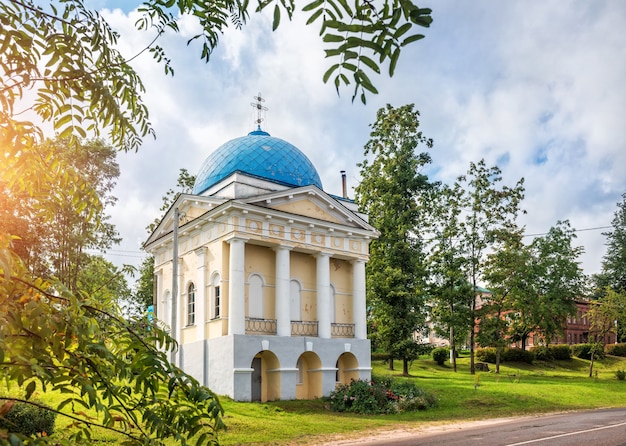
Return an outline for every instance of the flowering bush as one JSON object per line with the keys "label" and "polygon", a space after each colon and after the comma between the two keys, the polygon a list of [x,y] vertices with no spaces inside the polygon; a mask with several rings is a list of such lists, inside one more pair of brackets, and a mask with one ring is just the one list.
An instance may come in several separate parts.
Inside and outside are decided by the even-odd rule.
{"label": "flowering bush", "polygon": [[396,413],[408,411],[424,410],[437,404],[435,396],[416,387],[414,383],[410,381],[399,382],[388,379],[376,379],[371,381],[363,380],[353,380],[348,384],[338,384],[336,388],[327,399],[329,403],[330,410],[338,412],[351,412],[363,414],[377,414]]}

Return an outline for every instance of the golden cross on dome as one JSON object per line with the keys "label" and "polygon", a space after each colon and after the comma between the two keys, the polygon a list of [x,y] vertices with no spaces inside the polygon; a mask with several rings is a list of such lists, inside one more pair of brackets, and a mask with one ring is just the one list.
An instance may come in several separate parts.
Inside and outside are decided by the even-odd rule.
{"label": "golden cross on dome", "polygon": [[266,99],[262,98],[261,94],[259,91],[258,96],[257,96],[252,97],[257,101],[255,102],[251,102],[250,105],[255,108],[257,109],[257,118],[255,122],[256,122],[260,128],[260,124],[263,120],[262,116],[262,112],[267,110],[269,109],[261,104],[266,101],[264,100]]}

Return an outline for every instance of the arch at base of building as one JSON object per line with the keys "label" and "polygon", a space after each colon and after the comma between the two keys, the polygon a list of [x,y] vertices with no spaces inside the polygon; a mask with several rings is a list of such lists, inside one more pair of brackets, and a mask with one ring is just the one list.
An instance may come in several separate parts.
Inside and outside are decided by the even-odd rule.
{"label": "arch at base of building", "polygon": [[[281,399],[281,383],[280,362],[277,356],[272,351],[264,350],[255,354],[251,364],[252,373],[251,380],[251,401],[272,401]],[[255,385],[259,386],[260,396],[257,400],[255,397]],[[256,365],[260,365],[260,371],[256,370]],[[260,376],[260,381],[257,383],[256,381]]]}

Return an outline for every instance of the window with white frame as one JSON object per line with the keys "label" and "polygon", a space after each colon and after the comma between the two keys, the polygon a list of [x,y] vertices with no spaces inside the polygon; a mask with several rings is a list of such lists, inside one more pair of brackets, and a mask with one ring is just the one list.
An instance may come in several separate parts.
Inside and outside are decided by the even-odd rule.
{"label": "window with white frame", "polygon": [[192,282],[188,287],[187,294],[187,325],[189,326],[195,324],[195,286]]}

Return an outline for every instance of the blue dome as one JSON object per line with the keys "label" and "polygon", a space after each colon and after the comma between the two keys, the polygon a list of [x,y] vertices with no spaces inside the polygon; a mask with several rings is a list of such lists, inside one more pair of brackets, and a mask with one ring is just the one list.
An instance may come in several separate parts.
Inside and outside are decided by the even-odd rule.
{"label": "blue dome", "polygon": [[193,190],[194,194],[199,195],[217,183],[235,172],[241,172],[285,185],[296,187],[310,185],[314,185],[322,189],[320,178],[311,161],[297,148],[284,140],[271,136],[259,128],[246,136],[233,139],[225,143],[212,153],[203,163],[197,175]]}

